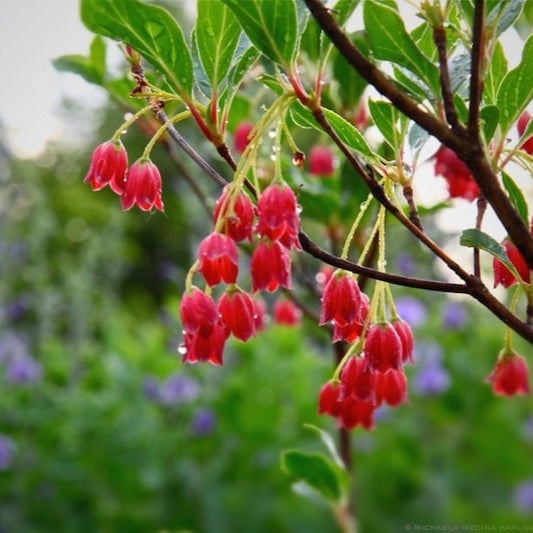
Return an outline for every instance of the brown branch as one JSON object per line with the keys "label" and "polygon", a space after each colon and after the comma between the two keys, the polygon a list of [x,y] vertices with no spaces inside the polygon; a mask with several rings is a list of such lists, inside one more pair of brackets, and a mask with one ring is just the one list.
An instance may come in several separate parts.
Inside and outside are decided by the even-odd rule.
{"label": "brown branch", "polygon": [[418,278],[413,278],[389,273],[376,270],[372,268],[360,265],[351,261],[340,258],[324,250],[314,243],[304,231],[300,231],[298,235],[301,246],[307,252],[314,257],[328,264],[369,278],[378,280],[397,285],[440,292],[457,293],[469,293],[466,284],[449,283]]}
{"label": "brown branch", "polygon": [[485,0],[475,0],[472,41],[471,62],[470,91],[469,104],[468,132],[471,137],[475,138],[479,138],[479,115],[483,84],[481,77],[481,71],[483,62],[484,40],[484,21],[485,15],[484,11],[485,5]]}
{"label": "brown branch", "polygon": [[448,65],[446,34],[444,26],[433,26],[433,39],[437,49],[439,62],[440,82],[445,114],[448,122],[453,129],[463,129],[459,122],[453,99],[453,93],[451,87]]}
{"label": "brown branch", "polygon": [[533,239],[527,227],[501,187],[498,178],[486,156],[480,140],[471,138],[468,133],[460,135],[434,116],[424,111],[375,66],[364,57],[348,38],[320,0],[304,0],[308,8],[319,25],[346,60],[356,69],[358,73],[383,95],[389,99],[398,109],[445,145],[456,152],[469,168],[475,180],[489,203],[506,229],[511,239],[521,253],[529,267],[533,270]]}
{"label": "brown branch", "polygon": [[418,212],[418,210],[414,198],[413,189],[411,185],[407,185],[403,187],[403,193],[409,207],[409,218],[414,225],[421,231],[424,231]]}

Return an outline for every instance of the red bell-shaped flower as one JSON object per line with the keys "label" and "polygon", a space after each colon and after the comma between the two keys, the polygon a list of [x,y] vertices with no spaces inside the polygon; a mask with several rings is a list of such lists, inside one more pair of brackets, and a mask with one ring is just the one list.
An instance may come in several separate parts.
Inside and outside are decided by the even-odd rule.
{"label": "red bell-shaped flower", "polygon": [[352,274],[338,269],[333,275],[324,289],[321,304],[321,311],[319,324],[322,325],[334,320],[339,326],[345,326],[356,322],[361,322],[360,318],[362,297],[358,284]]}
{"label": "red bell-shaped flower", "polygon": [[163,211],[163,205],[161,197],[162,191],[162,182],[160,173],[157,167],[149,160],[143,159],[139,159],[132,165],[127,174],[121,198],[122,210],[129,210],[136,204],[141,210],[148,211],[155,207],[158,210]]}
{"label": "red bell-shaped flower", "polygon": [[373,370],[369,367],[365,358],[360,356],[354,357],[349,358],[342,370],[340,378],[341,384],[341,399],[351,396],[360,401],[375,403],[376,389],[376,376],[377,372]]}
{"label": "red bell-shaped flower", "polygon": [[[523,257],[513,243],[508,240],[506,240],[502,243],[506,251],[507,256],[518,272],[523,281],[530,284],[531,272]],[[515,284],[517,281],[513,273],[501,262],[497,259],[493,258],[494,287],[497,287],[500,283],[503,287],[507,288]]]}
{"label": "red bell-shaped flower", "polygon": [[123,145],[120,141],[113,142],[108,141],[101,144],[94,150],[88,172],[84,180],[85,183],[90,183],[93,190],[97,191],[109,184],[110,188],[120,196],[123,192],[128,161],[127,153]]}
{"label": "red bell-shaped flower", "polygon": [[341,404],[339,400],[340,388],[339,384],[333,384],[330,380],[320,389],[318,404],[318,414],[327,414],[334,417],[339,416]]}
{"label": "red bell-shaped flower", "polygon": [[389,369],[398,370],[402,368],[402,342],[398,334],[390,322],[376,323],[369,328],[365,338],[364,351],[366,357],[369,365],[372,369],[385,372]]}
{"label": "red bell-shaped flower", "polygon": [[301,321],[302,311],[292,301],[282,298],[275,302],[273,310],[273,316],[275,324],[281,324],[293,327],[299,326]]}
{"label": "red bell-shaped flower", "polygon": [[193,334],[199,333],[205,337],[210,334],[219,320],[219,314],[216,304],[212,298],[195,286],[192,290],[184,295],[181,301],[180,308],[180,315],[183,328],[187,334]]}
{"label": "red bell-shaped flower", "polygon": [[[530,112],[524,111],[519,118],[517,124],[517,128],[519,136],[522,136],[525,131],[528,124],[531,119]],[[520,148],[529,154],[533,154],[533,135],[523,142]]]}
{"label": "red bell-shaped flower", "polygon": [[250,267],[253,291],[262,290],[273,292],[279,287],[291,288],[291,264],[288,250],[281,244],[277,241],[262,241],[257,246],[252,254]]}
{"label": "red bell-shaped flower", "polygon": [[492,372],[486,379],[486,381],[492,383],[493,390],[495,394],[505,396],[512,396],[516,394],[527,394],[530,392],[527,363],[523,357],[512,351],[507,352],[503,351],[500,355],[495,367]]}
{"label": "red bell-shaped flower", "polygon": [[353,323],[344,325],[342,326],[338,324],[336,320],[333,320],[333,333],[332,342],[334,343],[343,340],[351,343],[355,341],[361,334],[370,309],[370,304],[368,296],[365,293],[361,292],[361,296],[360,315]]}
{"label": "red bell-shaped flower", "polygon": [[351,396],[341,401],[340,412],[338,418],[339,427],[340,426],[348,430],[353,429],[358,426],[361,426],[368,430],[372,429],[374,425],[374,420],[373,418],[375,407],[371,402],[362,402]]}
{"label": "red bell-shaped flower", "polygon": [[254,216],[254,208],[252,203],[247,194],[241,191],[235,194],[230,195],[228,191],[232,190],[227,186],[218,200],[215,206],[214,213],[214,223],[216,226],[219,219],[222,219],[222,224],[219,228],[220,233],[226,234],[237,242],[247,239],[251,242],[252,236],[252,228]]}
{"label": "red bell-shaped flower", "polygon": [[210,233],[200,244],[198,251],[198,256],[200,264],[198,270],[203,276],[206,282],[209,286],[213,286],[223,282],[231,284],[236,282],[238,271],[238,253],[235,241],[228,236],[220,233]]}
{"label": "red bell-shaped flower", "polygon": [[446,180],[448,187],[449,194],[451,198],[462,198],[471,201],[477,198],[479,194],[479,189],[468,168],[457,156],[454,151],[442,145],[435,156],[435,174],[443,176]]}
{"label": "red bell-shaped flower", "polygon": [[310,150],[308,159],[309,163],[309,170],[310,174],[323,177],[331,177],[335,171],[335,156],[331,149],[325,146],[314,145]]}
{"label": "red bell-shaped flower", "polygon": [[407,381],[403,370],[395,370],[391,369],[383,373],[377,371],[376,399],[378,404],[384,402],[393,407],[395,407],[402,403],[407,402]]}
{"label": "red bell-shaped flower", "polygon": [[288,186],[275,184],[267,187],[260,195],[257,208],[258,212],[258,218],[257,231],[261,237],[267,237],[273,241],[278,240],[288,248],[294,247],[300,250],[300,245],[298,239],[298,234],[300,223],[297,204],[295,195]]}
{"label": "red bell-shaped flower", "polygon": [[249,294],[235,287],[230,287],[221,297],[218,304],[218,308],[222,321],[231,333],[239,340],[246,341],[256,334],[255,317],[255,309],[253,301]]}
{"label": "red bell-shaped flower", "polygon": [[225,343],[229,333],[226,327],[219,321],[208,335],[204,335],[199,332],[195,334],[185,333],[183,344],[178,351],[183,354],[182,361],[191,363],[202,362],[209,362],[215,365],[223,365],[223,351]]}
{"label": "red bell-shaped flower", "polygon": [[402,346],[402,362],[404,363],[409,362],[414,364],[413,352],[414,344],[414,339],[412,331],[410,326],[407,322],[400,318],[399,318],[392,321],[392,325],[394,329],[400,338]]}

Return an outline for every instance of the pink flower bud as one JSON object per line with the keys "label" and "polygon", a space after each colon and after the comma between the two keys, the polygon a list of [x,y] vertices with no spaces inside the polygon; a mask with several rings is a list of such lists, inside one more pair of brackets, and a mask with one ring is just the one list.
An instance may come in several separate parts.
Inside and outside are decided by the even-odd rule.
{"label": "pink flower bud", "polygon": [[86,183],[90,183],[94,191],[100,190],[109,184],[110,188],[116,193],[121,195],[124,188],[125,178],[128,162],[127,152],[120,141],[115,142],[107,141],[96,148],[93,153],[89,169],[84,181]]}
{"label": "pink flower bud", "polygon": [[136,204],[142,211],[148,211],[155,207],[157,209],[163,211],[163,205],[161,197],[162,182],[160,173],[157,167],[149,160],[138,159],[131,167],[127,174],[122,196],[121,201],[122,209],[129,210]]}
{"label": "pink flower bud", "polygon": [[223,282],[231,284],[236,282],[238,271],[238,253],[235,241],[228,236],[220,233],[210,233],[200,244],[198,251],[198,256],[200,264],[198,269],[201,273],[209,286],[213,286]]}

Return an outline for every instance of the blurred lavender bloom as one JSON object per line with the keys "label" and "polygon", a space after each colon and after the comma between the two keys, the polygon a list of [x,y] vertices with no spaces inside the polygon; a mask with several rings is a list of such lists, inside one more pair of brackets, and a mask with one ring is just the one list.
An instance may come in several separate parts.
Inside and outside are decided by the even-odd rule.
{"label": "blurred lavender bloom", "polygon": [[517,486],[514,492],[514,504],[517,509],[523,512],[533,513],[533,479],[528,481],[524,482]]}
{"label": "blurred lavender bloom", "polygon": [[427,316],[427,311],[425,305],[419,300],[411,296],[399,297],[395,302],[396,309],[401,318],[408,322],[411,327],[418,327],[425,323]]}
{"label": "blurred lavender bloom", "polygon": [[41,363],[29,355],[18,355],[11,358],[6,366],[5,375],[8,382],[18,385],[30,385],[35,383],[41,379],[42,373]]}
{"label": "blurred lavender bloom", "polygon": [[159,398],[159,386],[158,382],[154,377],[148,377],[143,380],[142,386],[143,392],[148,399],[156,402]]}
{"label": "blurred lavender bloom", "polygon": [[421,364],[438,363],[442,360],[443,354],[442,349],[437,343],[431,342],[419,342],[415,343],[414,350],[414,358],[417,365]]}
{"label": "blurred lavender bloom", "polygon": [[28,305],[27,298],[22,297],[11,301],[5,307],[5,313],[7,318],[12,321],[16,321],[23,317],[27,313],[28,309]]}
{"label": "blurred lavender bloom", "polygon": [[0,471],[4,471],[9,469],[13,463],[16,449],[15,442],[9,437],[0,433]]}
{"label": "blurred lavender bloom", "polygon": [[203,408],[198,410],[195,414],[191,424],[193,433],[198,436],[204,436],[212,432],[216,424],[216,419],[215,415],[211,410],[206,408]]}
{"label": "blurred lavender bloom", "polygon": [[190,402],[197,398],[200,392],[200,388],[197,382],[189,378],[179,374],[173,374],[162,383],[159,389],[159,401],[165,405],[171,405]]}
{"label": "blurred lavender bloom", "polygon": [[450,379],[449,375],[439,362],[434,361],[423,364],[415,375],[412,382],[414,391],[419,394],[424,396],[437,395],[446,391],[450,385]]}
{"label": "blurred lavender bloom", "polygon": [[461,328],[465,323],[468,317],[467,312],[463,305],[456,302],[448,302],[443,310],[443,314],[442,318],[444,327],[452,330]]}
{"label": "blurred lavender bloom", "polygon": [[411,276],[415,274],[416,268],[416,263],[411,255],[407,253],[401,253],[397,255],[395,260],[395,264],[397,271],[401,274],[405,276]]}
{"label": "blurred lavender bloom", "polygon": [[0,337],[0,361],[6,360],[11,357],[23,356],[28,354],[27,349],[27,344],[23,336],[13,332],[8,332]]}
{"label": "blurred lavender bloom", "polygon": [[529,440],[533,441],[533,415],[527,419],[524,425],[523,432],[524,435],[527,440]]}

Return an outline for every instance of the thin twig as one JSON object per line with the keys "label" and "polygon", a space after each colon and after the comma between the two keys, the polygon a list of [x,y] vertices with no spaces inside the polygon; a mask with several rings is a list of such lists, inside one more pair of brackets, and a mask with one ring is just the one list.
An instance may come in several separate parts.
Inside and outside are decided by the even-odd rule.
{"label": "thin twig", "polygon": [[461,127],[459,123],[453,99],[453,94],[450,79],[448,65],[446,34],[444,26],[433,26],[433,39],[437,49],[439,62],[440,82],[445,114],[448,122],[453,129],[457,129]]}
{"label": "thin twig", "polygon": [[484,42],[484,15],[485,0],[476,0],[474,12],[473,29],[471,59],[470,94],[469,103],[468,132],[472,138],[477,138],[479,135],[479,114],[483,85],[481,78],[481,72],[483,60]]}
{"label": "thin twig", "polygon": [[414,198],[413,189],[411,185],[407,185],[403,187],[403,193],[409,207],[409,218],[411,221],[420,231],[424,231],[418,212],[418,210]]}

